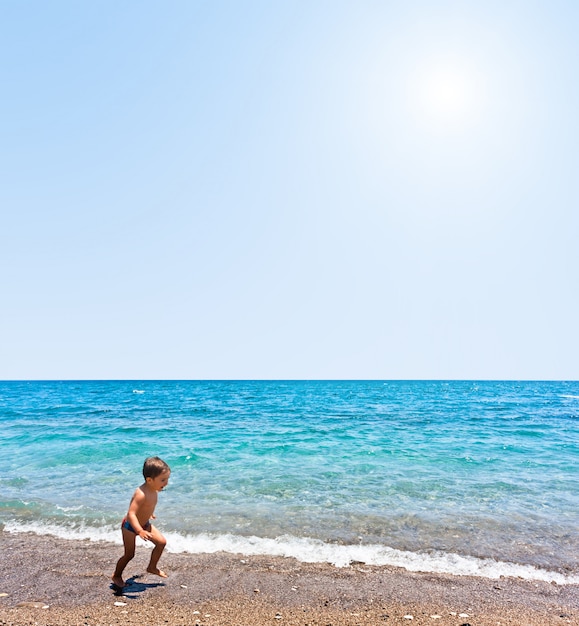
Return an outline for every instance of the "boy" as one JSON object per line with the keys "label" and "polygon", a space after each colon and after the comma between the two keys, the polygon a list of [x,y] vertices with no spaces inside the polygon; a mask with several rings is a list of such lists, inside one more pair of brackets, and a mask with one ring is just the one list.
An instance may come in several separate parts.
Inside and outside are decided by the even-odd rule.
{"label": "boy", "polygon": [[131,500],[127,515],[121,524],[124,547],[124,553],[117,563],[112,579],[113,584],[118,588],[123,588],[125,584],[122,574],[126,566],[134,556],[137,535],[146,541],[151,541],[154,545],[147,571],[163,578],[167,577],[166,573],[158,569],[157,564],[166,544],[166,540],[157,528],[151,524],[151,519],[155,519],[154,511],[157,503],[158,494],[168,483],[171,471],[168,465],[158,457],[150,457],[145,460],[143,468],[144,483],[136,489]]}

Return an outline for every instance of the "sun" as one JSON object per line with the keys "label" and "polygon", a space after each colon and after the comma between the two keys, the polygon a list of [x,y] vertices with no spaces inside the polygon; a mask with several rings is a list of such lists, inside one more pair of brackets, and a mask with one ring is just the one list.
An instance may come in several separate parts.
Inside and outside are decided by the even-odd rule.
{"label": "sun", "polygon": [[451,70],[438,70],[430,75],[425,81],[422,96],[424,100],[423,105],[431,109],[435,114],[444,115],[452,115],[463,114],[470,103],[472,88],[466,78]]}
{"label": "sun", "polygon": [[432,127],[443,127],[447,129],[461,129],[475,122],[481,111],[481,80],[479,74],[472,68],[456,63],[426,65],[412,74],[410,81],[410,103],[415,115],[422,123]]}

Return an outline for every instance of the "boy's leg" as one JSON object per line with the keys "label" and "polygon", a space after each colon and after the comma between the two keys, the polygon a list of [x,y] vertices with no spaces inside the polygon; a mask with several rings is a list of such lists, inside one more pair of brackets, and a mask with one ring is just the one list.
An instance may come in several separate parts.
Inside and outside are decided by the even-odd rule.
{"label": "boy's leg", "polygon": [[166,573],[158,569],[157,565],[160,557],[166,545],[166,539],[155,526],[151,525],[149,532],[151,533],[151,540],[155,546],[151,555],[149,564],[147,568],[147,572],[157,575],[164,578],[168,577]]}
{"label": "boy's leg", "polygon": [[136,535],[132,532],[123,527],[122,532],[124,548],[124,555],[118,560],[115,571],[112,577],[112,581],[117,587],[122,588],[124,585],[122,574],[125,568],[135,555],[135,551]]}

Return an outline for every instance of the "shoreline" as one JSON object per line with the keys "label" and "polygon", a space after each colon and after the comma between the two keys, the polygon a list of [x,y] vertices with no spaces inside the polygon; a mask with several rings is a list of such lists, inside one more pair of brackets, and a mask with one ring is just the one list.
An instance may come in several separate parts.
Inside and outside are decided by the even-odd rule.
{"label": "shoreline", "polygon": [[442,626],[482,625],[521,626],[547,626],[579,623],[579,585],[566,585],[509,578],[494,579],[415,572],[388,566],[371,566],[355,563],[346,569],[318,563],[302,563],[292,558],[256,556],[224,553],[204,554],[164,553],[160,565],[170,576],[165,580],[145,573],[149,555],[148,548],[140,547],[124,574],[134,582],[116,595],[111,586],[110,576],[122,549],[119,545],[100,542],[61,539],[29,533],[13,534],[0,531],[3,566],[0,576],[0,625],[36,624],[94,624],[201,624],[209,626],[279,624],[283,625],[408,624],[430,624]]}
{"label": "shoreline", "polygon": [[[300,537],[287,535],[273,538],[239,535],[228,533],[213,535],[205,533],[194,535],[183,535],[176,531],[163,529],[170,551],[188,554],[210,554],[221,553],[288,558],[294,558],[300,562],[328,564],[340,568],[355,563],[371,566],[401,568],[408,571],[456,576],[467,576],[497,579],[504,577],[535,581],[554,582],[560,585],[579,584],[579,574],[577,558],[571,561],[567,552],[567,563],[559,560],[558,564],[536,563],[538,559],[520,562],[500,558],[490,555],[465,554],[445,550],[417,551],[375,544],[346,544],[327,542],[307,537]],[[43,523],[9,522],[4,523],[3,530],[9,534],[23,534],[28,533],[39,536],[49,536],[59,540],[102,542],[117,545],[122,545],[117,523],[106,528],[80,525],[68,527]],[[529,557],[529,545],[525,554]]]}

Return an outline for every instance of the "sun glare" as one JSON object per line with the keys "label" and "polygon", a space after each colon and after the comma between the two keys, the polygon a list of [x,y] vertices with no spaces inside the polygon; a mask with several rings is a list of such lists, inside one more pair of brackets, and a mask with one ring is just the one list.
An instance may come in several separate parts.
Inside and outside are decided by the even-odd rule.
{"label": "sun glare", "polygon": [[480,94],[480,81],[473,69],[469,70],[463,67],[447,65],[445,66],[432,66],[424,68],[413,76],[411,80],[411,105],[419,119],[424,123],[430,126],[437,127],[443,126],[448,129],[461,129],[475,122],[480,112],[481,101]]}
{"label": "sun glare", "polygon": [[453,115],[462,113],[468,105],[470,88],[465,78],[450,71],[439,71],[428,78],[425,83],[423,92],[424,104],[438,113],[442,115],[450,114]]}

